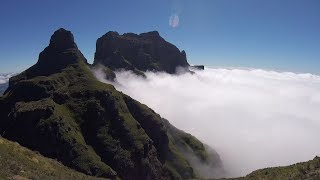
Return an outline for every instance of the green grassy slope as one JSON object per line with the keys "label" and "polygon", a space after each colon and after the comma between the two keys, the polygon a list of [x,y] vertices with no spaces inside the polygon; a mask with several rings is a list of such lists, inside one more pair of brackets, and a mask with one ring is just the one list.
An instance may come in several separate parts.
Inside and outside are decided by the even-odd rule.
{"label": "green grassy slope", "polygon": [[318,157],[313,158],[315,159],[306,162],[298,163],[293,165],[280,167],[276,167],[268,168],[257,170],[251,173],[244,177],[239,178],[235,178],[233,179],[246,180],[296,180],[304,179],[313,180],[319,180],[320,178],[320,158]]}
{"label": "green grassy slope", "polygon": [[37,180],[46,179],[89,179],[102,179],[100,178],[92,177],[78,172],[67,167],[55,160],[47,158],[24,147],[23,147],[17,143],[9,141],[3,138],[0,138],[0,179],[33,179]]}

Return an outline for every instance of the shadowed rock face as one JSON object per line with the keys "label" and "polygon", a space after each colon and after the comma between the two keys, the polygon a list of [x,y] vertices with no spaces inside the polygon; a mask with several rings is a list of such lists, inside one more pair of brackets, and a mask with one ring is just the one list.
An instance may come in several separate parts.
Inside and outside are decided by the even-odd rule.
{"label": "shadowed rock face", "polygon": [[44,49],[39,55],[39,59],[33,70],[34,75],[48,75],[56,72],[66,67],[71,64],[81,61],[86,63],[87,61],[77,47],[76,43],[74,42],[74,38],[72,33],[62,28],[61,28],[54,32],[54,33],[51,37],[49,46]]}
{"label": "shadowed rock face", "polygon": [[3,84],[0,84],[0,96],[4,93],[8,86],[8,82],[7,82]]}
{"label": "shadowed rock face", "polygon": [[12,88],[15,83],[22,80],[26,80],[38,76],[48,76],[52,74],[60,72],[65,68],[72,64],[81,62],[87,64],[87,60],[86,59],[77,47],[76,43],[74,42],[74,38],[71,32],[61,28],[54,32],[54,33],[51,37],[49,46],[46,47],[39,55],[37,63],[25,71],[18,75],[10,78],[9,83],[9,88],[6,90],[8,91]]}
{"label": "shadowed rock face", "polygon": [[66,30],[62,28],[61,28],[54,32],[54,33],[51,37],[49,47],[51,47],[57,50],[58,51],[62,51],[71,48],[77,48],[77,45],[75,44],[73,34],[69,31]]}
{"label": "shadowed rock face", "polygon": [[[129,179],[189,179],[197,177],[196,170],[184,155],[186,151],[205,163],[213,161],[221,167],[221,162],[217,154],[213,158],[200,141],[184,132],[176,130],[172,131],[173,126],[148,107],[134,100],[130,97],[116,90],[112,85],[99,82],[92,73],[85,59],[75,44],[71,33],[63,29],[58,29],[51,38],[49,46],[42,51],[36,64],[20,74],[10,79],[9,87],[3,96],[0,96],[0,135],[6,138],[17,142],[48,157],[55,158],[74,169],[87,174],[101,177]],[[150,33],[142,36],[155,36]]]}
{"label": "shadowed rock face", "polygon": [[177,67],[188,67],[189,65],[187,61],[185,51],[179,51],[179,49],[172,44],[166,41],[161,37],[157,31],[151,31],[153,32],[142,33],[139,35],[132,33],[127,33],[120,35],[116,32],[109,32],[104,35],[97,40],[95,57],[94,64],[101,64],[106,66],[114,70],[119,69],[123,69],[135,71],[164,71],[168,73],[175,73]]}

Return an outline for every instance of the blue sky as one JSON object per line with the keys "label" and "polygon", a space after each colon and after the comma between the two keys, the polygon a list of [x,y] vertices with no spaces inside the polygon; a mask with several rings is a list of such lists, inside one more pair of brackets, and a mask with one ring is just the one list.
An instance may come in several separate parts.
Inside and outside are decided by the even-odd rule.
{"label": "blue sky", "polygon": [[[153,30],[157,30],[166,40],[174,44],[180,49],[186,51],[189,62],[193,64],[202,64],[210,66],[229,67],[243,67],[269,69],[284,71],[305,72],[320,74],[320,0],[198,0],[163,0],[159,1],[151,0],[131,1],[116,0],[104,1],[100,0],[94,1],[57,0],[53,1],[29,1],[3,0],[0,6],[0,62],[0,73],[21,71],[29,67],[37,61],[39,53],[48,45],[51,34],[58,28],[63,27],[73,32],[77,44],[88,60],[92,62],[95,50],[95,43],[97,39],[108,31],[117,31],[121,33],[130,32],[139,33]],[[179,16],[179,23],[177,27],[169,26],[169,18],[174,15]]]}

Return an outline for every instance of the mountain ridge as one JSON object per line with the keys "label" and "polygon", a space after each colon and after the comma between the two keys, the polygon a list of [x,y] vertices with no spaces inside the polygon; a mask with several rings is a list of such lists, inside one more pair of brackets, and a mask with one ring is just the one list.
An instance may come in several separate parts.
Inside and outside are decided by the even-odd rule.
{"label": "mountain ridge", "polygon": [[[182,131],[178,133],[170,130],[174,127],[159,115],[145,105],[118,91],[112,85],[99,82],[94,76],[86,60],[74,42],[72,32],[60,28],[52,35],[49,46],[40,53],[38,62],[30,68],[16,76],[10,78],[9,86],[4,95],[0,97],[0,108],[4,111],[0,111],[0,132],[2,136],[10,140],[15,141],[50,158],[56,158],[64,164],[78,171],[94,176],[111,178],[136,179],[184,179],[200,177],[186,158],[181,150],[187,151],[214,168],[222,168],[221,160],[217,154],[210,154],[201,142],[194,137]],[[184,145],[178,148],[177,140]],[[65,44],[63,39],[68,40]]]}
{"label": "mountain ridge", "polygon": [[[0,178],[22,178],[41,179],[50,177],[55,179],[70,178],[97,179],[93,176],[115,179],[179,179],[202,178],[197,167],[191,163],[193,159],[187,157],[191,154],[199,161],[219,173],[224,170],[221,160],[217,153],[191,135],[176,128],[147,106],[116,90],[112,85],[99,82],[91,72],[90,65],[77,47],[71,32],[61,28],[52,35],[48,47],[41,52],[37,63],[25,71],[11,78],[9,83],[9,87],[0,98],[0,137],[0,145],[0,162],[3,167],[0,171]],[[231,179],[320,179],[320,158],[316,156],[313,160],[288,166],[261,169],[253,172],[244,177]],[[112,69],[106,66],[104,70],[111,80],[116,78]],[[153,32],[142,34],[146,36],[157,37],[160,33]],[[25,148],[4,138],[17,142],[31,150]],[[128,32],[125,36],[140,36]],[[46,157],[54,158],[62,162],[62,164]],[[75,171],[81,172],[91,176],[86,176]],[[32,151],[40,152],[42,156],[38,154]],[[38,160],[42,165],[37,164]],[[65,165],[75,170],[63,166]],[[46,171],[46,167],[51,167]]]}

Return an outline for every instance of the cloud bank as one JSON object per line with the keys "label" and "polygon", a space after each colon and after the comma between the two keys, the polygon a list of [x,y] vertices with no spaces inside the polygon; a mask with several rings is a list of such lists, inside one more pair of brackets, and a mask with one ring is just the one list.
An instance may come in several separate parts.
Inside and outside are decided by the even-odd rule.
{"label": "cloud bank", "polygon": [[14,76],[16,74],[14,73],[8,73],[6,74],[0,74],[0,84],[3,84],[8,82],[10,77]]}
{"label": "cloud bank", "polygon": [[256,169],[274,166],[287,165],[302,161],[309,160],[320,154],[320,76],[309,74],[297,74],[289,72],[278,72],[255,69],[251,70],[237,69],[219,69],[207,68],[203,71],[198,71],[194,74],[171,75],[164,73],[146,73],[147,79],[136,76],[128,71],[117,72],[117,83],[114,84],[117,89],[146,104],[177,127],[196,136],[201,140],[215,149],[220,155],[229,177],[245,175]]}

